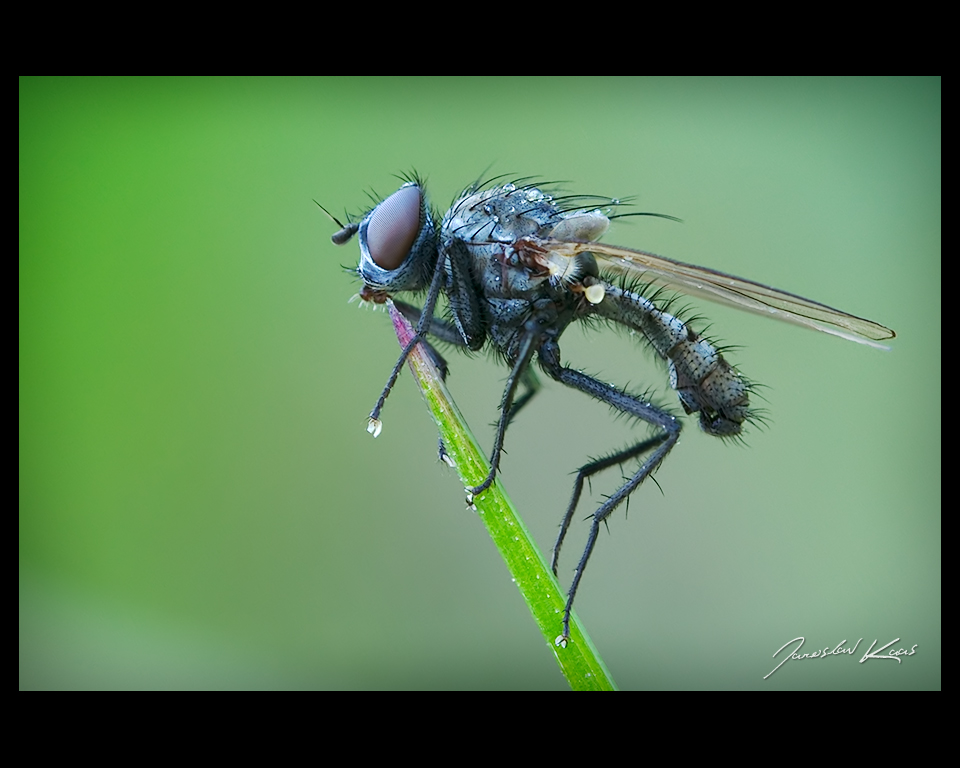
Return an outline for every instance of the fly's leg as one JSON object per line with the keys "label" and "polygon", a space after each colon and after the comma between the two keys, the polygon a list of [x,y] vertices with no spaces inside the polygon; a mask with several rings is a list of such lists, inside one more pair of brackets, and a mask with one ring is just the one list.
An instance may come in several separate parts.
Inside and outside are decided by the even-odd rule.
{"label": "fly's leg", "polygon": [[[487,340],[480,306],[482,297],[477,294],[478,289],[473,283],[470,261],[470,255],[462,241],[455,240],[441,247],[429,289],[413,337],[404,348],[369,418],[368,431],[377,436],[381,428],[379,416],[386,399],[395,383],[405,361],[415,346],[420,343],[431,328],[448,329],[449,325],[433,317],[440,291],[446,292],[461,340],[462,344],[472,350],[479,350]],[[449,282],[446,266],[450,267]]]}
{"label": "fly's leg", "polygon": [[[533,368],[528,366],[521,375],[521,383],[527,390],[514,401],[510,410],[507,421],[507,427],[513,421],[520,411],[537,393],[542,386]],[[430,322],[426,330],[428,334],[444,342],[463,348],[470,348],[456,325],[435,317]],[[394,304],[404,317],[413,325],[418,325],[421,317],[421,310],[415,306],[395,299]],[[433,347],[426,342],[422,342],[427,346],[435,363],[442,373],[445,381],[447,370],[446,361]]]}
{"label": "fly's leg", "polygon": [[[433,317],[427,329],[429,335],[456,346],[466,349],[466,344],[457,328],[449,322]],[[445,382],[449,369],[448,364],[441,354],[427,340],[421,342],[441,374],[441,379]],[[412,325],[418,324],[421,317],[421,310],[416,306],[394,299],[394,305]],[[447,452],[442,437],[438,437],[438,459],[451,467],[456,467],[454,461]],[[529,399],[530,394],[523,396]]]}
{"label": "fly's leg", "polygon": [[[425,329],[426,333],[443,342],[463,348],[467,348],[466,343],[457,328],[452,324],[436,317],[432,317]],[[409,322],[416,327],[420,322],[422,313],[420,308],[402,301],[394,299],[394,305]]]}
{"label": "fly's leg", "polygon": [[[558,346],[555,340],[548,340],[540,349],[539,357],[544,370],[554,379],[587,394],[619,411],[641,419],[661,430],[660,435],[612,458],[621,461],[630,457],[626,454],[640,455],[642,447],[651,452],[634,475],[607,499],[594,513],[586,545],[579,561],[568,594],[563,617],[563,633],[557,639],[557,644],[564,647],[569,638],[569,625],[573,602],[585,569],[596,543],[600,526],[619,505],[649,476],[654,472],[677,442],[682,424],[672,415],[655,405],[582,373],[561,365]],[[575,497],[565,515],[563,529],[569,527],[570,518],[579,496],[579,488],[575,488]],[[558,545],[566,533],[562,530]]]}
{"label": "fly's leg", "polygon": [[[445,342],[464,348],[466,345],[457,328],[448,322],[436,318],[432,318],[426,330],[429,335]],[[448,373],[449,367],[445,359],[435,347],[426,340],[420,342],[425,348],[434,364],[441,371],[441,378],[445,381]],[[421,312],[419,308],[401,301],[394,300],[394,305],[407,320],[414,326],[420,323]]]}
{"label": "fly's leg", "polygon": [[642,455],[659,445],[667,438],[667,433],[662,433],[615,454],[589,463],[581,467],[578,472],[570,502],[561,524],[557,540],[553,549],[551,568],[556,577],[560,552],[562,546],[581,496],[584,483],[588,478],[606,469],[620,465],[629,460]]}
{"label": "fly's leg", "polygon": [[512,423],[522,408],[526,406],[539,391],[541,387],[540,382],[533,368],[529,366],[523,371],[521,378],[521,384],[525,387],[527,391],[515,400],[512,405],[507,418],[506,428]]}
{"label": "fly's leg", "polygon": [[[495,459],[491,459],[491,466],[498,467],[500,453],[507,429],[523,407],[525,407],[540,390],[541,384],[532,367],[528,365],[520,375],[520,384],[526,388],[525,392],[512,403],[502,426],[502,434],[499,433],[500,425],[498,421],[498,435],[500,443],[500,449],[495,447],[494,452]],[[479,486],[481,490],[471,489],[470,494],[475,495],[490,486],[497,469],[493,467],[484,484]],[[444,452],[442,451],[441,459]]]}
{"label": "fly's leg", "polygon": [[458,239],[452,239],[441,245],[441,253],[445,254],[449,267],[449,282],[445,289],[454,322],[467,348],[475,352],[483,347],[487,336],[484,314],[480,307],[486,304],[482,289],[474,274],[473,259],[465,243]]}
{"label": "fly's leg", "polygon": [[413,337],[404,348],[392,371],[375,407],[369,414],[368,431],[376,437],[380,433],[381,425],[379,416],[387,398],[398,377],[404,363],[412,350],[424,337],[432,319],[444,278],[444,260],[441,256],[437,261],[433,276],[423,308]]}
{"label": "fly's leg", "polygon": [[[504,429],[509,426],[520,411],[540,390],[541,384],[533,368],[528,365],[521,373],[520,384],[527,389],[521,396],[516,398],[510,408]],[[463,348],[468,347],[457,327],[450,323],[434,317],[427,328],[429,335],[437,338],[444,342]],[[394,304],[404,317],[412,324],[418,324],[421,316],[421,310],[415,306],[394,299]],[[448,370],[447,362],[434,347],[426,341],[422,341],[434,363],[441,372],[442,377],[445,381]],[[439,444],[439,455],[441,460],[449,464],[451,461],[441,440]]]}
{"label": "fly's leg", "polygon": [[[533,368],[528,366],[522,373],[521,384],[528,390],[515,400],[511,408],[508,418],[508,426],[518,414],[521,409],[537,394],[542,386]],[[434,317],[427,328],[427,333],[443,342],[463,348],[468,347],[456,326],[448,322]],[[417,325],[420,321],[421,311],[418,307],[395,299],[394,304],[404,317],[413,325]],[[445,359],[429,342],[421,341],[428,349],[435,364],[441,371],[444,381],[449,370]]]}
{"label": "fly's leg", "polygon": [[501,400],[499,421],[490,460],[491,468],[485,480],[478,487],[467,489],[471,498],[478,495],[491,486],[498,470],[506,429],[510,421],[518,409],[527,403],[535,390],[527,393],[518,400],[519,406],[515,407],[514,398],[518,385],[526,379],[525,374],[542,337],[541,324],[533,318],[527,322],[519,343],[517,353]]}

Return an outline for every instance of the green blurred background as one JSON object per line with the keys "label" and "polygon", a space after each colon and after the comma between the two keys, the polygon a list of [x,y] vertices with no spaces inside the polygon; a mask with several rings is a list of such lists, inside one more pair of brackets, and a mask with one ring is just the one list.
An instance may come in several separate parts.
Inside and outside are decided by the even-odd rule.
{"label": "green blurred background", "polygon": [[[335,227],[315,205],[354,213],[399,186],[394,174],[416,168],[440,208],[484,171],[569,180],[570,191],[637,198],[637,206],[685,220],[630,219],[616,223],[606,239],[749,277],[884,323],[899,333],[889,353],[709,305],[697,305],[745,375],[763,384],[771,423],[738,448],[701,434],[691,419],[675,453],[602,537],[578,597],[578,612],[622,688],[940,688],[941,80],[479,80],[19,80],[19,683],[21,688],[566,688],[551,656],[453,472],[436,460],[436,432],[407,371],[390,397],[378,440],[365,433],[366,418],[399,351],[386,316],[346,303],[359,286],[340,266],[356,264],[356,243],[338,249],[328,240]],[[549,551],[578,464],[644,432],[587,398],[549,381],[509,434],[502,479],[542,549]],[[626,336],[572,329],[563,337],[565,360],[615,382],[654,391],[673,406],[663,368]],[[451,355],[450,387],[483,445],[489,446],[505,371],[487,357]],[[764,682],[778,647],[802,634],[810,650],[864,637],[858,656],[789,663]],[[856,662],[871,641],[918,648],[906,661]],[[587,526],[578,522],[561,566],[567,585]],[[594,500],[613,489],[617,476],[594,483]]]}

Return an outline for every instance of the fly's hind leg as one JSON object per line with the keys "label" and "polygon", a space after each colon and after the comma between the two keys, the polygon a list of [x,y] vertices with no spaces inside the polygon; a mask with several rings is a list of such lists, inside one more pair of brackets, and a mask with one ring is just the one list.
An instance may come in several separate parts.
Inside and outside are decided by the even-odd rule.
{"label": "fly's hind leg", "polygon": [[654,472],[677,442],[682,424],[671,414],[653,404],[580,372],[561,365],[558,346],[555,341],[549,341],[542,345],[539,354],[542,367],[552,378],[589,395],[619,411],[641,419],[659,429],[660,434],[633,447],[607,458],[587,465],[580,470],[572,499],[564,518],[554,554],[553,567],[555,572],[559,549],[565,536],[581,493],[583,480],[595,473],[634,457],[650,452],[637,471],[594,512],[586,545],[578,563],[568,594],[563,617],[563,631],[555,643],[564,647],[569,639],[569,625],[573,602],[585,569],[597,541],[600,526],[621,503],[649,476]]}
{"label": "fly's hind leg", "polygon": [[561,524],[557,540],[553,549],[551,567],[555,576],[557,575],[559,558],[561,549],[582,493],[584,482],[594,475],[606,469],[620,465],[629,460],[640,456],[661,444],[667,437],[668,433],[664,432],[617,453],[591,462],[579,468],[569,504]]}

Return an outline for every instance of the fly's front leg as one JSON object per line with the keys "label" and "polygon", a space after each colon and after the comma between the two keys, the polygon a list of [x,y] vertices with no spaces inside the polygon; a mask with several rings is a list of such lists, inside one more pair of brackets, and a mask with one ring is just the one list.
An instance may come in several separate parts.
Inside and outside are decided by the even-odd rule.
{"label": "fly's front leg", "polygon": [[[585,568],[595,546],[600,526],[619,505],[649,476],[654,472],[677,442],[682,425],[673,415],[642,399],[624,392],[578,371],[560,365],[559,347],[555,341],[549,341],[540,348],[540,361],[545,371],[554,379],[583,392],[619,411],[639,418],[661,430],[659,435],[632,448],[580,470],[585,478],[598,471],[648,451],[649,455],[634,475],[615,492],[594,512],[586,545],[579,561],[569,590],[563,618],[563,632],[555,642],[563,647],[569,639],[570,612]],[[573,498],[565,516],[554,557],[554,571],[559,547],[563,540],[582,488],[582,479],[579,475]]]}
{"label": "fly's front leg", "polygon": [[404,348],[392,371],[375,407],[370,413],[368,423],[368,430],[374,437],[378,436],[382,428],[382,424],[379,417],[385,402],[397,379],[404,363],[412,350],[424,337],[431,322],[439,294],[443,284],[445,274],[443,254],[437,260],[432,279],[424,305],[413,337]]}
{"label": "fly's front leg", "polygon": [[482,348],[487,338],[485,317],[482,308],[484,301],[482,290],[474,277],[474,268],[471,255],[465,243],[458,239],[450,239],[442,245],[441,252],[448,259],[449,269],[449,281],[446,292],[454,323],[462,338],[465,346],[473,352]]}
{"label": "fly's front leg", "polygon": [[[432,318],[426,331],[430,336],[459,347],[466,348],[465,343],[457,328],[448,322],[435,317]],[[421,311],[418,307],[394,299],[394,305],[412,326],[420,323]],[[420,341],[427,350],[432,360],[441,373],[441,377],[445,381],[449,369],[446,360],[427,340]]]}
{"label": "fly's front leg", "polygon": [[[431,336],[461,348],[466,348],[466,343],[456,326],[435,317],[430,321],[427,331]],[[434,364],[441,373],[441,378],[445,381],[449,370],[446,360],[428,341],[424,340],[420,343],[425,347]],[[421,311],[418,307],[394,299],[394,305],[413,326],[420,323]],[[438,459],[451,467],[455,467],[454,461],[447,452],[442,437],[438,437]],[[529,399],[529,394],[524,396]]]}
{"label": "fly's front leg", "polygon": [[[427,334],[443,342],[463,348],[467,347],[466,343],[456,327],[450,323],[433,316],[425,330]],[[394,299],[394,305],[414,328],[420,323],[422,312],[420,308],[402,301]]]}
{"label": "fly's front leg", "polygon": [[[479,350],[487,340],[478,289],[472,282],[472,270],[469,253],[462,241],[454,240],[441,246],[426,300],[420,314],[413,337],[404,348],[369,418],[368,431],[376,437],[382,428],[379,415],[405,361],[415,346],[422,341],[428,330],[435,328],[443,335],[451,327],[433,317],[440,291],[446,291],[455,322],[464,346],[472,350]],[[451,274],[446,273],[449,264]]]}

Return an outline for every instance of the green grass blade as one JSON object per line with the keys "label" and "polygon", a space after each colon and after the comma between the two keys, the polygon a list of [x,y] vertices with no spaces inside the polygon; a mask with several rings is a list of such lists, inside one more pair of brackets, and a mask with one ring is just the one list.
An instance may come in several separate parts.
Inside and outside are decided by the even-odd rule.
{"label": "green grass blade", "polygon": [[[565,647],[558,647],[554,641],[561,632],[565,595],[505,492],[498,478],[489,489],[474,499],[474,505],[508,567],[544,638],[572,689],[577,690],[617,690],[613,680],[574,612],[570,625],[570,640]],[[436,422],[447,453],[453,459],[465,487],[476,487],[484,480],[489,470],[489,464],[456,406],[428,355],[418,346],[409,356],[409,362]],[[401,347],[405,347],[414,334],[413,329],[391,302],[388,306]]]}

